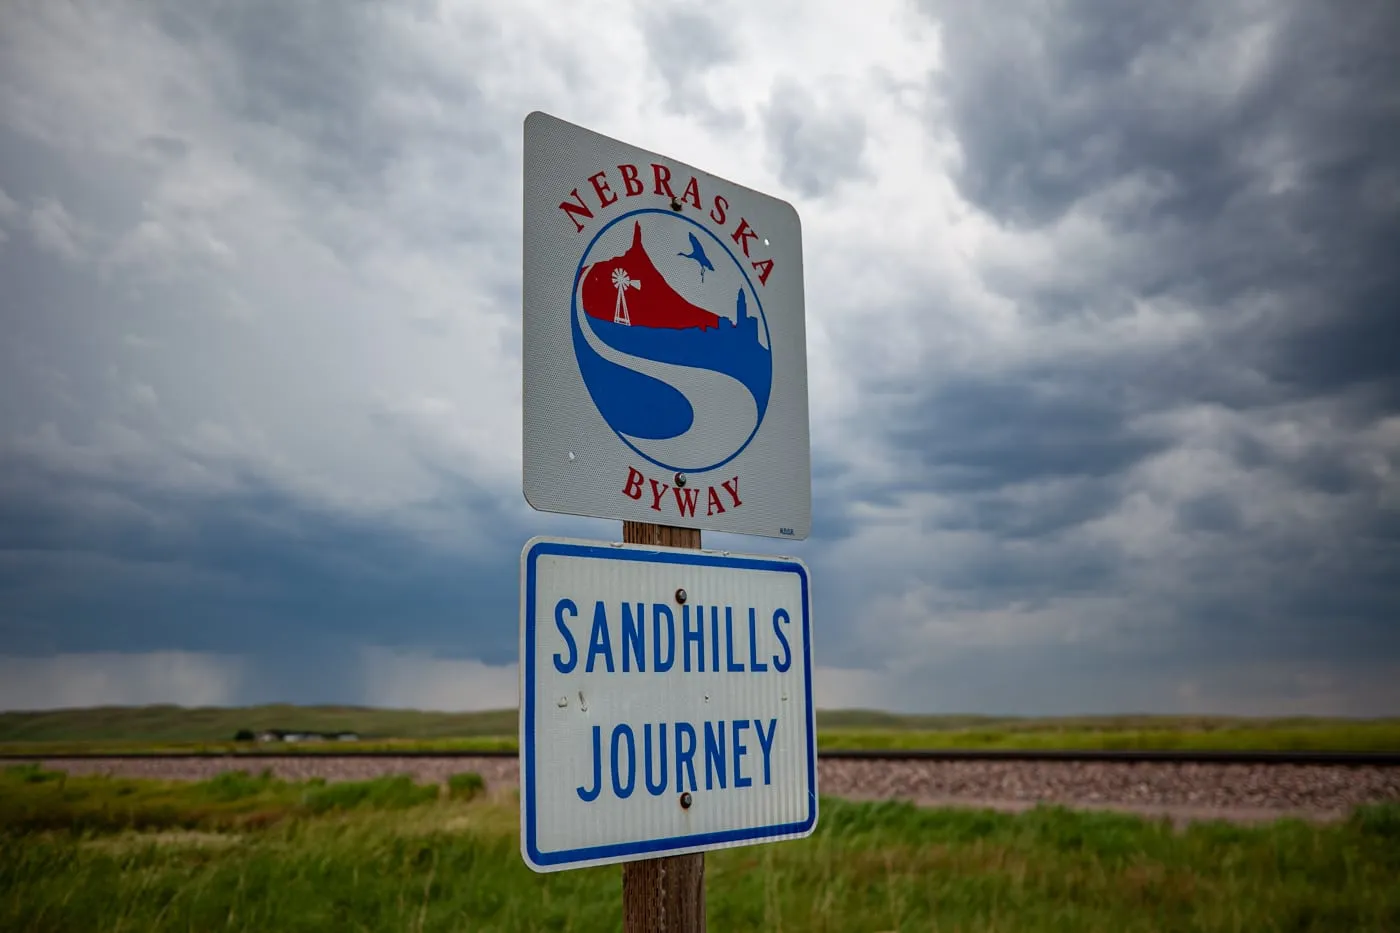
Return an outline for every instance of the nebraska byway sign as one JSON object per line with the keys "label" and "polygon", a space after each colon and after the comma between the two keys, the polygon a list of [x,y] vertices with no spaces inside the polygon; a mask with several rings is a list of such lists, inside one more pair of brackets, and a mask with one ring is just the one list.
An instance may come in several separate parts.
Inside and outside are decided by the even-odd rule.
{"label": "nebraska byway sign", "polygon": [[523,488],[528,502],[539,510],[776,537],[806,538],[811,524],[810,461],[801,230],[792,205],[686,165],[540,113],[531,113],[524,126],[523,331]]}

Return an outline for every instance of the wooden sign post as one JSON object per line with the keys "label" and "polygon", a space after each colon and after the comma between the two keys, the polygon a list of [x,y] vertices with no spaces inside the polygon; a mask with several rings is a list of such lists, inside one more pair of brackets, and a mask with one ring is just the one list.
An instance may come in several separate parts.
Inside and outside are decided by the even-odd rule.
{"label": "wooden sign post", "polygon": [[[623,897],[624,933],[702,933],[706,928],[704,877],[704,852],[623,863]],[[623,521],[623,543],[701,549],[701,530],[637,522]]]}

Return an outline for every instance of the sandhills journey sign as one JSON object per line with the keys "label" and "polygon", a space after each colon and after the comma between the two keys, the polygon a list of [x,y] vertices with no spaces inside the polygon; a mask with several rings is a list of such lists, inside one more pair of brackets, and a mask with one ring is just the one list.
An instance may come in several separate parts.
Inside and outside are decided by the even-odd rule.
{"label": "sandhills journey sign", "polygon": [[810,463],[800,223],[790,204],[538,112],[525,120],[523,268],[523,486],[528,503],[539,510],[720,531],[802,539],[810,532]]}
{"label": "sandhills journey sign", "polygon": [[803,837],[813,832],[818,816],[809,587],[807,568],[796,559],[539,537],[529,541],[522,556],[521,695],[521,852],[529,867],[550,871]]}

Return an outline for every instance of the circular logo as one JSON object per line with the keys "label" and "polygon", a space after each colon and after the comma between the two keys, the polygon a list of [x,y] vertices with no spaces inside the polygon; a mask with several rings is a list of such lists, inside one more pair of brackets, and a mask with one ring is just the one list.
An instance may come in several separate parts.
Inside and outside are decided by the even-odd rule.
{"label": "circular logo", "polygon": [[773,380],[770,335],[760,302],[746,271],[728,247],[705,226],[673,210],[646,208],[622,214],[603,227],[588,244],[577,269],[571,309],[573,344],[582,378],[598,411],[619,438],[641,457],[665,470],[698,474],[724,465],[745,449],[759,430],[768,405]]}

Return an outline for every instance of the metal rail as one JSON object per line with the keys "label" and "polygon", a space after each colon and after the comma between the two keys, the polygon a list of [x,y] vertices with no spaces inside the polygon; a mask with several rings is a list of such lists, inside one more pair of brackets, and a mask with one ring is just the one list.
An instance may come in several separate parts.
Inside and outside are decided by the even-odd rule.
{"label": "metal rail", "polygon": [[819,752],[820,758],[841,759],[960,761],[1167,763],[1305,765],[1355,765],[1400,767],[1400,752],[1243,750],[1172,750],[1104,749],[1093,750],[1053,749],[1020,750],[1010,749],[938,749],[882,750],[832,750]]}
{"label": "metal rail", "polygon": [[[819,750],[818,759],[858,760],[970,762],[1032,762],[1317,765],[1400,767],[1400,752],[1334,751],[1213,750],[1061,749],[870,749],[848,750]],[[430,750],[309,752],[261,750],[251,751],[84,752],[41,752],[34,754],[0,752],[0,760],[19,761],[62,760],[202,759],[250,760],[269,759],[354,759],[433,758],[450,759],[473,758],[517,758],[517,752],[505,750]]]}

